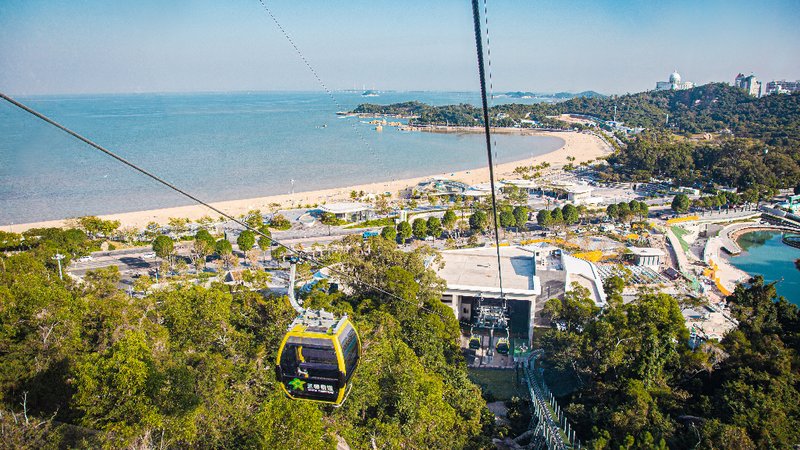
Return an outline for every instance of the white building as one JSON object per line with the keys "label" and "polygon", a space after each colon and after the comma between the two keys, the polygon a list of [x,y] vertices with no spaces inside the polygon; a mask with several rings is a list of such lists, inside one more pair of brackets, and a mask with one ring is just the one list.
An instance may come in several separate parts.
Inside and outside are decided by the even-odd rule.
{"label": "white building", "polygon": [[[491,184],[488,182],[469,186],[462,194],[463,197],[471,199],[478,200],[481,198],[491,196]],[[498,184],[495,187],[495,194],[500,195],[500,190]]]}
{"label": "white building", "polygon": [[777,80],[773,80],[766,84],[766,88],[765,95],[782,94],[790,94],[794,92],[800,91],[800,80],[796,81]]}
{"label": "white building", "polygon": [[740,72],[736,77],[734,81],[734,86],[744,90],[751,96],[756,97],[760,97],[761,95],[762,83],[753,75],[746,76]]}
{"label": "white building", "polygon": [[343,202],[321,205],[319,208],[322,212],[334,214],[338,219],[353,222],[368,220],[372,219],[375,215],[371,205],[355,202]]}
{"label": "white building", "polygon": [[565,186],[568,197],[568,200],[576,205],[598,203],[601,199],[592,196],[594,189],[593,187],[586,185],[576,185]]}
{"label": "white building", "polygon": [[656,91],[671,90],[681,90],[690,89],[695,86],[693,82],[686,81],[682,81],[681,75],[676,71],[669,75],[668,81],[660,81],[656,83]]}
{"label": "white building", "polygon": [[633,256],[634,264],[638,266],[657,267],[660,265],[665,254],[661,249],[644,247],[627,247]]}
{"label": "white building", "polygon": [[515,186],[520,189],[531,195],[535,194],[537,190],[538,192],[541,188],[536,181],[532,180],[520,179],[513,179],[511,180],[506,180],[502,181],[502,184],[511,186]]}
{"label": "white building", "polygon": [[[503,290],[509,310],[511,334],[526,336],[530,346],[534,324],[547,299],[559,297],[572,288],[573,281],[588,289],[597,306],[606,305],[606,298],[598,270],[593,263],[564,254],[560,249],[544,243],[528,246],[518,246],[500,247],[500,263],[503,280]],[[436,270],[438,275],[446,281],[447,286],[441,301],[452,309],[457,319],[462,323],[472,323],[475,319],[476,307],[480,298],[482,302],[501,302],[496,247],[481,247],[442,251],[443,265]]]}

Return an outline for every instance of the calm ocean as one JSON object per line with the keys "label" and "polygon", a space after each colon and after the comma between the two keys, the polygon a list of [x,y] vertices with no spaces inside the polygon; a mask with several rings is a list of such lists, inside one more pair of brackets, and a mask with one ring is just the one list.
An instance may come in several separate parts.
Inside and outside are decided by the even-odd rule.
{"label": "calm ocean", "polygon": [[[293,179],[296,192],[475,168],[486,164],[484,137],[478,134],[459,135],[405,132],[387,126],[380,134],[357,118],[338,118],[335,104],[322,92],[262,92],[254,93],[230,93],[39,96],[19,100],[201,198],[214,201],[289,193]],[[0,107],[0,224],[7,224],[159,208],[189,204],[183,198],[69,136],[4,103]],[[336,93],[336,98],[345,110],[366,102],[385,104],[413,100],[434,104],[479,103],[477,93],[396,92],[368,98],[356,93]],[[500,136],[496,136],[498,162],[507,162],[550,152],[562,146],[562,139],[547,137]],[[366,146],[352,126],[353,122],[370,146]]]}

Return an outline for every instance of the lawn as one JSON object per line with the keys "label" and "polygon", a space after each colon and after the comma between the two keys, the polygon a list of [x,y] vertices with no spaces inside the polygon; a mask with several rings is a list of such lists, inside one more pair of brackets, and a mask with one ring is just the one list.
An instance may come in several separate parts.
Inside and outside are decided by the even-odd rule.
{"label": "lawn", "polygon": [[517,373],[515,370],[493,369],[481,368],[483,369],[472,368],[468,368],[469,378],[480,387],[484,395],[490,394],[498,401],[503,401],[508,400],[515,396],[522,398],[527,398],[527,391],[521,380],[517,381]]}
{"label": "lawn", "polygon": [[689,234],[689,232],[683,228],[678,226],[672,226],[671,229],[677,238],[684,252],[688,252],[689,248],[689,244],[682,238],[687,234]]}
{"label": "lawn", "polygon": [[346,229],[353,229],[373,227],[395,226],[395,217],[387,217],[389,218],[384,218],[369,220],[353,224],[346,227]]}

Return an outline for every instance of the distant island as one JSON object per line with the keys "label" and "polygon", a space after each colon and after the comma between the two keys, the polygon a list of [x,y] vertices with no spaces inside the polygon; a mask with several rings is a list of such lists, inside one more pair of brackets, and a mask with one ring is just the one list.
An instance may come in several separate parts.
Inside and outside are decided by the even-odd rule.
{"label": "distant island", "polygon": [[558,92],[553,94],[547,93],[541,93],[517,91],[503,93],[495,95],[498,97],[542,99],[550,99],[563,100],[580,97],[593,98],[605,98],[606,96],[595,91],[583,91],[578,93],[562,92]]}
{"label": "distant island", "polygon": [[[619,150],[607,160],[611,163],[604,175],[610,180],[647,181],[653,179],[669,179],[682,184],[702,187],[709,183],[738,189],[754,199],[761,198],[779,189],[794,188],[800,179],[800,94],[787,94],[752,97],[742,89],[723,83],[712,83],[684,90],[649,91],[619,96],[602,96],[589,90],[563,101],[527,104],[511,103],[492,106],[490,110],[491,127],[579,130],[597,130],[612,140]],[[462,131],[458,127],[472,128],[482,126],[482,112],[479,107],[469,104],[434,106],[415,101],[386,105],[362,104],[349,113],[364,116],[381,116],[407,118],[409,128]],[[528,92],[513,92],[508,95],[525,96]]]}

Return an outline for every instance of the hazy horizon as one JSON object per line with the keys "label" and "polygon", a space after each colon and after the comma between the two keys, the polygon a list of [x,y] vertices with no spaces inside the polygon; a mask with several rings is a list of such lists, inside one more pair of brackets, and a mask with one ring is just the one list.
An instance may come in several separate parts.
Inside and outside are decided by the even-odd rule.
{"label": "hazy horizon", "polygon": [[[280,91],[321,91],[319,85],[257,0],[237,0],[224,4],[206,0],[163,3],[152,0],[137,2],[6,0],[0,12],[0,91],[20,95]],[[552,0],[531,4],[519,1],[501,2],[488,1],[493,91],[576,92],[592,90],[608,95],[648,91],[675,70],[698,85],[710,82],[731,82],[737,73],[753,73],[762,80],[800,79],[800,58],[790,56],[800,53],[800,12],[790,0],[768,0],[753,10],[751,2],[716,0],[699,4],[686,0],[653,3],[636,0],[577,1],[566,4]],[[376,3],[359,0],[340,4],[321,2],[266,2],[326,84],[333,90],[372,88],[385,91],[470,92],[478,91],[470,2],[435,2]]]}

